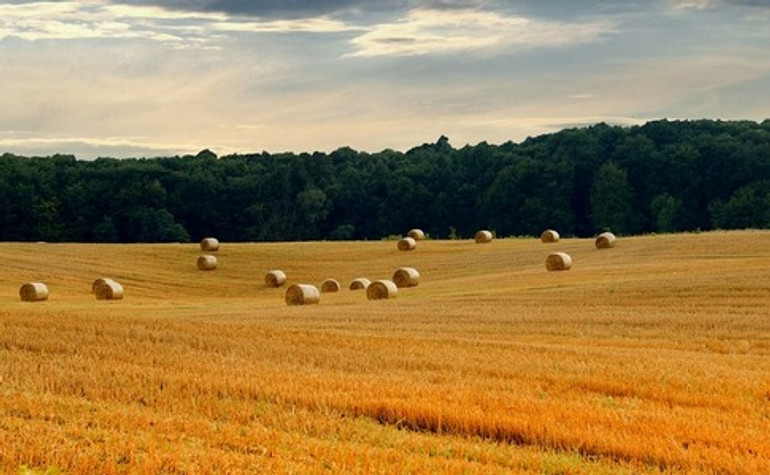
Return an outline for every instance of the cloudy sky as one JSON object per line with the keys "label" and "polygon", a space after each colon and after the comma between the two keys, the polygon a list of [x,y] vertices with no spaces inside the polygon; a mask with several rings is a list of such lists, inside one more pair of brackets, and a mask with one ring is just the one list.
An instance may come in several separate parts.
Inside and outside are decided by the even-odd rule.
{"label": "cloudy sky", "polygon": [[770,115],[770,0],[652,0],[642,1],[548,0],[141,0],[29,1],[0,1],[0,151],[28,155],[71,153],[84,160],[99,157],[149,157],[193,153],[208,148],[220,155],[238,152],[331,151],[345,145],[361,151],[405,150],[447,135],[454,147],[481,142],[500,143],[596,122],[629,125],[660,118],[679,119],[713,118],[762,120]]}

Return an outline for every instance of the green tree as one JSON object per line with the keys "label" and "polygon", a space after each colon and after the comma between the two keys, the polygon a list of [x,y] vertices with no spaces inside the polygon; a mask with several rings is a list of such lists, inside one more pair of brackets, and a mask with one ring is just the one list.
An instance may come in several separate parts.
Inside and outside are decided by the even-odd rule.
{"label": "green tree", "polygon": [[597,171],[593,181],[590,198],[592,210],[591,216],[596,231],[611,230],[616,233],[623,234],[633,233],[636,229],[635,218],[632,205],[634,196],[628,182],[628,176],[627,171],[619,167],[614,162],[605,162]]}
{"label": "green tree", "polygon": [[665,233],[670,232],[674,232],[680,230],[679,223],[681,219],[682,209],[682,201],[666,192],[655,197],[650,205],[655,224],[656,231]]}

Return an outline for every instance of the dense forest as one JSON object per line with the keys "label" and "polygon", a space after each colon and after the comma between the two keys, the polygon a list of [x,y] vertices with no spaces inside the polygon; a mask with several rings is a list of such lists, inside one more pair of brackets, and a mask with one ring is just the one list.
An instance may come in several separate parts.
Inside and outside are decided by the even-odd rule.
{"label": "dense forest", "polygon": [[492,229],[498,236],[537,235],[545,228],[555,228],[564,236],[590,236],[607,229],[619,234],[770,227],[770,122],[700,120],[696,121],[659,120],[630,128],[600,124],[493,146],[485,142],[454,149],[445,136],[402,153],[390,150],[369,154],[344,147],[329,153],[261,153],[218,157],[207,149],[196,155],[154,158],[77,160],[74,156],[22,157],[7,153],[0,156],[0,241],[146,242],[189,241],[212,235],[224,241],[270,241],[336,239],[376,239],[405,233],[415,226],[438,238],[470,237],[479,229]]}

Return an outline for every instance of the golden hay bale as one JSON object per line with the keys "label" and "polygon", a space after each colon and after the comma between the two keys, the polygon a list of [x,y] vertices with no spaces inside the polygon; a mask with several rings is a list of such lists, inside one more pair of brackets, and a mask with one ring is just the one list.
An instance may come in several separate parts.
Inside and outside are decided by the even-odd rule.
{"label": "golden hay bale", "polygon": [[370,280],[366,278],[356,278],[351,282],[349,286],[349,290],[365,290],[370,284]]}
{"label": "golden hay bale", "polygon": [[99,278],[93,281],[92,286],[92,293],[95,293],[98,286],[108,282],[114,281],[113,279],[104,277],[106,278]]}
{"label": "golden hay bale", "polygon": [[410,251],[416,249],[416,240],[411,237],[406,237],[398,240],[398,251]]}
{"label": "golden hay bale", "polygon": [[567,253],[561,252],[557,252],[549,255],[546,260],[546,267],[548,271],[556,271],[569,270],[572,265],[572,258]]}
{"label": "golden hay bale", "polygon": [[270,270],[265,276],[265,285],[272,287],[279,287],[283,285],[286,281],[286,275],[283,271],[279,270]]}
{"label": "golden hay bale", "polygon": [[480,230],[475,233],[475,242],[478,243],[488,243],[492,241],[493,240],[493,236],[491,232],[487,230]]}
{"label": "golden hay bale", "polygon": [[393,275],[392,279],[396,286],[400,288],[416,286],[419,284],[420,276],[419,272],[415,269],[411,267],[402,267],[397,269]]}
{"label": "golden hay bale", "polygon": [[19,292],[22,301],[43,301],[48,299],[49,294],[49,290],[45,283],[37,282],[30,282],[22,285]]}
{"label": "golden hay bale", "polygon": [[606,249],[614,247],[616,242],[616,237],[613,233],[609,232],[604,232],[599,235],[596,239],[595,244],[597,249]]}
{"label": "golden hay bale", "polygon": [[119,300],[123,298],[124,294],[124,290],[121,284],[111,279],[97,279],[103,281],[94,287],[94,293],[97,300]]}
{"label": "golden hay bale", "polygon": [[367,300],[374,300],[395,298],[398,294],[398,288],[393,281],[384,279],[373,282],[366,288]]}
{"label": "golden hay bale", "polygon": [[546,229],[548,230],[543,231],[540,236],[541,242],[546,243],[555,243],[559,241],[560,237],[559,233],[557,231],[550,229]]}
{"label": "golden hay bale", "polygon": [[320,300],[320,294],[318,288],[309,284],[293,284],[286,290],[285,300],[287,305],[297,305],[318,304]]}
{"label": "golden hay bale", "polygon": [[201,240],[200,245],[201,250],[205,252],[214,252],[219,250],[220,246],[219,242],[216,238],[208,237]]}
{"label": "golden hay bale", "polygon": [[411,237],[413,239],[417,241],[420,240],[425,240],[426,236],[424,232],[420,229],[414,228],[416,229],[412,229],[407,233],[407,237]]}
{"label": "golden hay bale", "polygon": [[203,270],[205,271],[212,270],[216,269],[217,265],[217,260],[215,256],[211,255],[200,255],[197,260],[197,266],[199,270]]}
{"label": "golden hay bale", "polygon": [[338,281],[332,278],[328,278],[322,282],[321,289],[321,293],[334,292],[339,292],[341,287]]}

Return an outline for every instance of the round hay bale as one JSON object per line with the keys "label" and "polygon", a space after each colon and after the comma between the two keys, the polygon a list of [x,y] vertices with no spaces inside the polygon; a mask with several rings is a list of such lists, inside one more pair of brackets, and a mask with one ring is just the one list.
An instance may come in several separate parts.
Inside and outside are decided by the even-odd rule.
{"label": "round hay bale", "polygon": [[297,305],[318,304],[320,300],[320,294],[318,288],[309,284],[292,284],[287,290],[285,296],[286,305]]}
{"label": "round hay bale", "polygon": [[417,241],[426,239],[426,236],[424,232],[420,229],[414,228],[416,229],[412,229],[407,233],[407,237],[411,237],[413,239]]}
{"label": "round hay bale", "polygon": [[415,269],[411,267],[402,267],[397,269],[393,275],[392,279],[396,286],[400,288],[417,286],[419,284],[420,276],[419,272]]}
{"label": "round hay bale", "polygon": [[406,237],[398,240],[398,251],[410,251],[416,249],[416,240],[411,237]]}
{"label": "round hay bale", "polygon": [[94,293],[97,300],[119,300],[123,298],[124,294],[124,289],[122,285],[111,279],[97,279],[103,281],[94,288]]}
{"label": "round hay bale", "polygon": [[375,300],[395,298],[398,294],[398,288],[393,281],[384,279],[372,282],[366,289],[367,299],[370,300]]}
{"label": "round hay bale", "polygon": [[220,246],[219,242],[216,238],[208,237],[201,240],[200,245],[201,250],[205,252],[214,252],[219,250]]}
{"label": "round hay bale", "polygon": [[96,293],[96,289],[98,286],[108,282],[114,281],[113,279],[104,277],[106,278],[99,278],[93,281],[92,286],[92,293]]}
{"label": "round hay bale", "polygon": [[283,285],[286,281],[286,275],[283,271],[279,270],[270,270],[265,276],[265,284],[270,287],[279,287]]}
{"label": "round hay bale", "polygon": [[603,249],[614,248],[616,241],[616,237],[613,233],[609,232],[602,233],[596,238],[595,243],[597,249]]}
{"label": "round hay bale", "polygon": [[475,233],[475,242],[478,243],[488,243],[492,241],[493,239],[493,235],[490,231],[486,230],[480,230]]}
{"label": "round hay bale", "polygon": [[356,278],[351,282],[349,286],[349,290],[365,290],[370,284],[370,280],[366,278]]}
{"label": "round hay bale", "polygon": [[200,255],[197,260],[197,266],[199,270],[207,271],[216,269],[217,265],[217,260],[215,256],[211,255]]}
{"label": "round hay bale", "polygon": [[341,287],[338,281],[332,278],[330,278],[323,281],[321,287],[321,292],[324,293],[335,292],[339,292]]}
{"label": "round hay bale", "polygon": [[19,291],[19,293],[21,300],[30,302],[47,300],[49,295],[49,290],[45,283],[38,282],[30,282],[22,285]]}
{"label": "round hay bale", "polygon": [[555,243],[559,241],[560,237],[559,233],[556,231],[551,229],[547,229],[542,232],[540,238],[542,243]]}
{"label": "round hay bale", "polygon": [[569,270],[572,265],[572,258],[567,253],[561,252],[557,252],[549,255],[546,260],[546,267],[548,271],[558,271]]}

